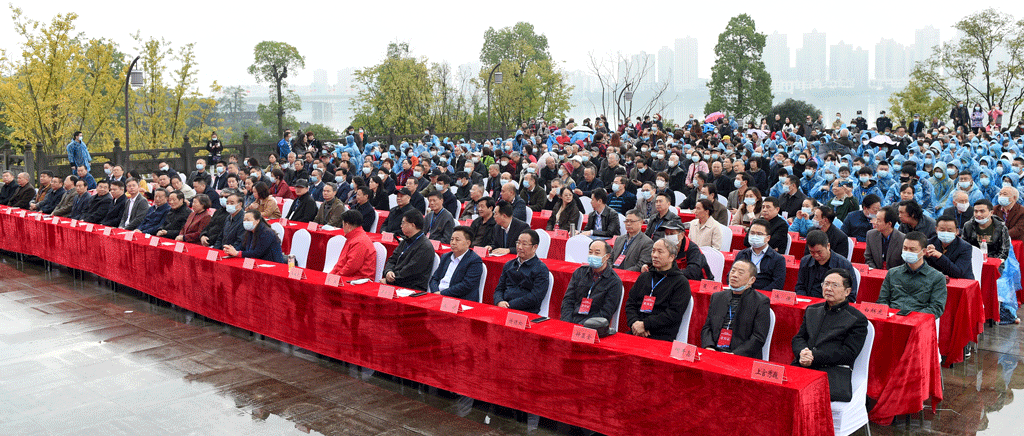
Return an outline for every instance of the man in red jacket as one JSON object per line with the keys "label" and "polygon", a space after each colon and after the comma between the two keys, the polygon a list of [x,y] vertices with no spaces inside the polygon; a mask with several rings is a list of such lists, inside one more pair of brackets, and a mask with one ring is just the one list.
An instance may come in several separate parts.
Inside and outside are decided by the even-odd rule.
{"label": "man in red jacket", "polygon": [[338,260],[330,274],[340,275],[343,280],[369,279],[373,281],[376,270],[376,252],[372,242],[362,228],[363,219],[361,213],[356,210],[348,210],[342,214],[343,229],[345,233],[346,241]]}

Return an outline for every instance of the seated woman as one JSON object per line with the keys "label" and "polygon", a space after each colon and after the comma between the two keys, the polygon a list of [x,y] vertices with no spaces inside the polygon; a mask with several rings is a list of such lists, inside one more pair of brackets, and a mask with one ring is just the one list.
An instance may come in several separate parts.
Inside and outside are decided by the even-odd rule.
{"label": "seated woman", "polygon": [[240,246],[225,246],[224,251],[229,256],[250,258],[279,263],[286,263],[281,248],[281,242],[275,232],[257,211],[250,210],[245,212],[243,226],[246,232]]}
{"label": "seated woman", "polygon": [[281,210],[277,204],[276,200],[270,196],[270,191],[265,182],[258,182],[253,187],[253,192],[255,195],[255,200],[245,209],[252,211],[256,211],[261,214],[264,219],[278,219],[282,217]]}
{"label": "seated woman", "polygon": [[814,208],[819,206],[819,204],[815,199],[807,197],[802,203],[802,209],[796,212],[796,216],[792,218],[792,222],[789,227],[789,231],[798,232],[801,237],[806,237],[807,233],[813,229],[811,225],[814,214]]}
{"label": "seated woman", "polygon": [[760,216],[763,199],[759,190],[755,187],[749,187],[744,194],[743,201],[737,209],[733,211],[732,221],[730,225],[741,225],[748,229],[751,222]]}
{"label": "seated woman", "polygon": [[211,205],[211,201],[206,194],[199,194],[192,200],[192,211],[180,233],[175,239],[181,241],[196,244],[200,242],[201,235],[211,220],[211,215],[207,212]]}
{"label": "seated woman", "polygon": [[559,196],[559,203],[553,208],[553,212],[549,218],[546,227],[547,230],[567,230],[571,233],[576,230],[577,224],[580,218],[580,214],[574,192],[569,187],[562,187]]}

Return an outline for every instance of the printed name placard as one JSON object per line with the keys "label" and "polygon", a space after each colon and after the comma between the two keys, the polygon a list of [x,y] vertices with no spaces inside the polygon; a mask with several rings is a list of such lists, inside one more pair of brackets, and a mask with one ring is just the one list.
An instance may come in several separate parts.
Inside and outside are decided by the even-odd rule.
{"label": "printed name placard", "polygon": [[867,274],[869,271],[869,267],[865,264],[853,264],[854,268],[859,271],[862,275]]}
{"label": "printed name placard", "polygon": [[771,382],[777,384],[783,384],[785,368],[784,366],[768,363],[760,360],[753,361],[751,378],[755,380],[761,380]]}
{"label": "printed name placard", "polygon": [[219,255],[218,251],[214,250],[210,249],[212,250],[209,250],[207,255],[206,260],[211,261],[217,261],[219,256]]}
{"label": "printed name placard", "polygon": [[316,231],[318,230],[318,226],[317,223],[313,222],[309,222],[311,223],[308,223],[307,228],[308,231]]}
{"label": "printed name placard", "polygon": [[453,298],[447,297],[443,297],[440,308],[441,311],[455,314],[459,313],[461,304],[460,300]]}
{"label": "printed name placard", "polygon": [[440,247],[440,241],[434,240],[430,240],[432,246],[435,251],[439,249]]}
{"label": "printed name placard", "polygon": [[124,240],[129,241],[133,241],[134,239],[134,232],[130,231],[128,231],[123,234]]}
{"label": "printed name placard", "polygon": [[553,236],[556,237],[567,238],[568,236],[568,231],[563,229],[553,230]]}
{"label": "printed name placard", "polygon": [[486,247],[473,247],[473,251],[479,256],[482,258],[487,257],[487,252]]}
{"label": "printed name placard", "polygon": [[[103,234],[105,236],[110,236],[111,234],[112,229],[109,227],[105,228],[104,227]],[[71,224],[74,225],[74,223]]]}
{"label": "printed name placard", "polygon": [[792,305],[796,303],[796,293],[794,292],[776,289],[772,291],[770,304],[785,304]]}
{"label": "printed name placard", "polygon": [[579,325],[575,325],[570,339],[574,342],[579,342],[592,344],[596,342],[597,337],[597,333],[595,329],[587,328]]}
{"label": "printed name placard", "polygon": [[94,225],[91,223],[90,223],[86,225],[86,231],[89,232],[93,232],[94,228]]}
{"label": "printed name placard", "polygon": [[155,237],[151,237],[149,242],[149,246],[155,247],[159,246],[160,240],[159,242],[159,238]]}
{"label": "printed name placard", "polygon": [[711,293],[718,292],[722,290],[722,283],[717,282],[708,280],[702,280],[700,284],[700,292],[705,293]]}
{"label": "printed name placard", "polygon": [[300,280],[303,278],[303,274],[304,272],[302,268],[296,267],[292,267],[289,271],[289,278],[292,279],[296,280]]}
{"label": "printed name placard", "polygon": [[395,291],[396,290],[393,286],[387,285],[381,285],[378,292],[378,297],[389,299],[395,299]]}
{"label": "printed name placard", "polygon": [[511,312],[509,312],[506,319],[506,326],[522,330],[526,329],[529,321],[527,315]]}
{"label": "printed name placard", "polygon": [[889,306],[882,304],[866,302],[860,304],[860,308],[861,312],[865,314],[866,317],[876,319],[886,319],[888,316]]}
{"label": "printed name placard", "polygon": [[673,341],[670,357],[679,360],[690,362],[694,362],[696,357],[697,347],[694,345],[678,341]]}
{"label": "printed name placard", "polygon": [[246,269],[250,270],[254,269],[255,265],[255,259],[253,258],[245,258],[243,262],[243,268]]}
{"label": "printed name placard", "polygon": [[179,253],[185,252],[184,251],[185,247],[183,242],[177,242],[174,247],[174,252]]}
{"label": "printed name placard", "polygon": [[60,220],[59,217],[53,217],[52,220],[52,224],[59,224]]}
{"label": "printed name placard", "polygon": [[384,242],[393,242],[394,240],[394,234],[389,232],[382,232],[381,235],[381,241]]}
{"label": "printed name placard", "polygon": [[324,284],[327,286],[337,287],[340,285],[341,279],[340,275],[331,274],[327,274]]}
{"label": "printed name placard", "polygon": [[540,216],[544,218],[548,218],[551,216],[552,212],[551,210],[546,210],[546,209],[540,211]]}

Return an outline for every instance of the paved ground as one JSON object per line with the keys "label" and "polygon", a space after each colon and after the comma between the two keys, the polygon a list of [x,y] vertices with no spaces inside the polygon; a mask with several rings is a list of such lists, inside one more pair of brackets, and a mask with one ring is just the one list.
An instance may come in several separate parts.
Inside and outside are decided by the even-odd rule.
{"label": "paved ground", "polygon": [[[338,361],[320,359],[301,350],[293,351],[277,341],[254,338],[247,332],[199,319],[187,319],[184,313],[130,291],[113,292],[109,283],[91,276],[74,281],[67,270],[46,271],[39,263],[22,263],[0,255],[0,435],[284,435],[288,434],[421,435],[580,434],[569,426],[543,419],[538,430],[528,431],[526,414],[477,402],[471,409],[454,395],[378,373],[371,375]],[[945,399],[937,416],[927,412],[887,427],[871,425],[875,435],[944,434],[1024,435],[1024,402],[1013,403],[1015,392],[1024,388],[1024,370],[1016,370],[1024,356],[1021,326],[990,327],[979,344],[979,350],[963,364],[944,370]]]}

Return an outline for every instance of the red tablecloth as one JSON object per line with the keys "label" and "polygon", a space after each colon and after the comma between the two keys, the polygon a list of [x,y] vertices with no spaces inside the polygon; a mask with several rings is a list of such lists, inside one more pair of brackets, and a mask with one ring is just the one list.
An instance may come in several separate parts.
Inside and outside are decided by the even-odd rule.
{"label": "red tablecloth", "polygon": [[671,344],[619,333],[593,345],[570,342],[573,325],[553,320],[522,331],[504,326],[508,310],[470,302],[471,309],[457,315],[439,311],[440,295],[388,300],[377,297],[378,284],[348,285],[337,288],[323,285],[326,274],[306,269],[304,281],[289,279],[286,266],[277,264],[245,271],[239,258],[207,262],[208,249],[189,244],[187,253],[175,253],[170,246],[149,247],[147,238],[137,233],[127,242],[119,232],[105,238],[98,225],[94,231],[4,214],[0,208],[0,248],[36,256],[102,276],[200,314],[325,355],[443,389],[608,434],[637,434],[655,428],[666,434],[720,433],[733,434],[755,432],[767,435],[813,435],[833,433],[826,376],[820,372],[787,366],[787,381],[781,385],[749,380],[754,360],[705,350],[699,362],[687,363],[668,358]]}
{"label": "red tablecloth", "polygon": [[[1024,241],[1018,240],[1012,240],[1012,245],[1014,253],[1017,258],[1019,264],[1024,268]],[[1024,274],[1021,274],[1022,284],[1022,288],[1018,290],[1017,295],[1018,305],[1024,304]]]}

